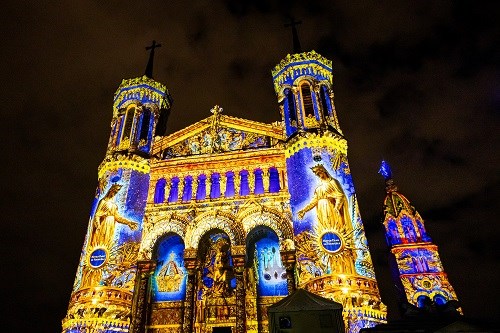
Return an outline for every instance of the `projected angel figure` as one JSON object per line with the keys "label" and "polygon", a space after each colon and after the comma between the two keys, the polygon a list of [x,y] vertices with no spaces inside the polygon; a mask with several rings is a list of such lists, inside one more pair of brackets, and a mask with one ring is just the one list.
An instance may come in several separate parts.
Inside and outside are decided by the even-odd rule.
{"label": "projected angel figure", "polygon": [[348,207],[347,199],[338,180],[334,179],[328,172],[323,165],[319,164],[311,168],[311,169],[316,176],[320,179],[320,183],[316,188],[312,199],[307,205],[298,212],[298,217],[303,220],[305,213],[316,207],[316,211],[319,225],[324,229],[332,229],[340,232],[343,228],[351,229],[350,218]]}
{"label": "projected angel figure", "polygon": [[91,238],[89,242],[90,246],[103,245],[107,245],[113,239],[116,223],[120,223],[129,226],[132,230],[136,230],[139,225],[135,222],[118,215],[118,205],[114,202],[114,198],[121,188],[122,186],[118,184],[113,184],[104,197],[99,202],[94,216],[93,225],[93,230]]}

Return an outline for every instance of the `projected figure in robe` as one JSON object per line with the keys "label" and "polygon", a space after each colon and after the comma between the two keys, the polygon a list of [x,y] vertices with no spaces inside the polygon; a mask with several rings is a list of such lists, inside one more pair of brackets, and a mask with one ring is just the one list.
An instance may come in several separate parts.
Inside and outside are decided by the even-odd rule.
{"label": "projected figure in robe", "polygon": [[118,205],[114,202],[114,198],[121,188],[121,185],[117,184],[113,184],[104,197],[100,200],[94,217],[93,226],[93,230],[91,238],[89,242],[90,246],[107,245],[112,241],[114,234],[116,222],[129,226],[132,230],[136,230],[138,226],[137,223],[120,216],[118,212]]}
{"label": "projected figure in robe", "polygon": [[325,229],[332,229],[336,231],[339,231],[345,228],[349,230],[352,230],[346,197],[339,182],[330,175],[323,165],[317,165],[311,168],[315,175],[320,178],[320,183],[316,188],[312,199],[305,207],[298,212],[298,217],[303,220],[305,213],[316,207],[317,218],[320,226]]}

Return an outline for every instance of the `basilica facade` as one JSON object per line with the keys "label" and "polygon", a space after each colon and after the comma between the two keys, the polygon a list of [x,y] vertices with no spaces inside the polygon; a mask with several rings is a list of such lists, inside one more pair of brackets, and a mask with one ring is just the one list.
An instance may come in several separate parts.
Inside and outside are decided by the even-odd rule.
{"label": "basilica facade", "polygon": [[63,320],[63,332],[269,332],[267,308],[300,288],[341,303],[346,332],[354,332],[386,321],[386,307],[381,301],[347,158],[347,142],[338,123],[332,88],[332,63],[315,51],[289,54],[271,72],[282,121],[269,124],[229,116],[220,106],[213,106],[206,118],[170,135],[164,135],[172,105],[172,99],[166,87],[148,75],[122,81],[114,97],[111,133],[105,158],[98,169],[98,183],[67,315]]}

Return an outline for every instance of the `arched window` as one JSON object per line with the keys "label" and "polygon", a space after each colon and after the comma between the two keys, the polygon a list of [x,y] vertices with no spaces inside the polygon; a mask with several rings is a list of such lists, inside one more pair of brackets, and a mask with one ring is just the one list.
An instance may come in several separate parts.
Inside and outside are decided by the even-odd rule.
{"label": "arched window", "polygon": [[141,124],[140,135],[139,140],[146,140],[147,142],[148,138],[149,130],[150,126],[151,112],[150,110],[145,108],[142,114],[142,119]]}
{"label": "arched window", "polygon": [[285,120],[289,119],[291,127],[296,127],[297,125],[297,118],[294,94],[293,94],[292,90],[286,88],[285,93],[286,98],[284,102],[285,103],[284,107],[285,111]]}
{"label": "arched window", "polygon": [[447,303],[447,298],[440,294],[436,294],[433,299],[435,304],[438,305],[443,305]]}
{"label": "arched window", "polygon": [[331,111],[331,107],[329,98],[327,90],[327,87],[324,85],[322,85],[320,90],[320,94],[322,109],[323,115],[325,119],[329,116]]}
{"label": "arched window", "polygon": [[246,170],[241,170],[239,176],[240,174],[240,187],[239,192],[240,196],[245,196],[249,194],[250,192],[250,190],[248,180],[248,171]]}
{"label": "arched window", "polygon": [[431,239],[426,232],[425,228],[423,224],[420,220],[416,220],[418,229],[420,234],[421,240],[426,242],[430,242],[431,240]]}
{"label": "arched window", "polygon": [[275,193],[280,191],[280,184],[279,173],[277,169],[278,168],[273,167],[269,169],[269,192],[271,193]]}
{"label": "arched window", "polygon": [[310,85],[306,82],[305,82],[300,85],[301,89],[301,93],[303,106],[304,113],[306,117],[309,117],[314,116],[314,109],[313,102]]}
{"label": "arched window", "polygon": [[156,184],[154,198],[154,203],[156,204],[163,203],[165,199],[165,194],[166,180],[163,178],[162,178],[158,180]]}
{"label": "arched window", "polygon": [[234,176],[234,172],[230,171],[229,170],[226,174],[226,182],[225,197],[229,198],[230,197],[234,197],[235,191]]}
{"label": "arched window", "polygon": [[[123,123],[125,116],[125,114],[121,114],[117,119],[116,126],[116,131],[114,141],[115,139],[115,146],[118,146],[120,142],[123,130]],[[119,113],[124,112],[126,111],[119,111]]]}
{"label": "arched window", "polygon": [[219,198],[221,194],[220,185],[220,174],[218,173],[213,173],[211,176],[211,181],[210,198],[215,199],[215,198]]}
{"label": "arched window", "polygon": [[190,201],[192,198],[193,176],[186,176],[184,180],[184,186],[182,200],[184,202]]}
{"label": "arched window", "polygon": [[255,179],[254,190],[254,194],[262,194],[264,193],[263,176],[263,172],[261,169],[257,169],[254,171]]}
{"label": "arched window", "polygon": [[206,177],[204,174],[200,174],[198,178],[198,185],[197,189],[196,200],[204,200],[206,197]]}
{"label": "arched window", "polygon": [[400,236],[398,231],[396,222],[392,219],[388,222],[387,227],[387,231],[386,236],[388,243],[389,247],[396,244],[400,244],[401,242]]}
{"label": "arched window", "polygon": [[135,114],[136,109],[135,106],[132,106],[127,109],[125,117],[125,122],[123,126],[122,135],[122,140],[126,139],[131,137],[131,132]]}
{"label": "arched window", "polygon": [[424,307],[432,304],[432,300],[426,295],[419,295],[417,299],[417,307],[422,308]]}
{"label": "arched window", "polygon": [[174,177],[173,179],[172,177],[170,192],[168,200],[169,203],[176,202],[178,201],[178,197],[179,185],[180,180],[179,177]]}
{"label": "arched window", "polygon": [[417,239],[415,229],[412,220],[406,215],[401,218],[401,223],[406,240],[409,243],[417,241]]}

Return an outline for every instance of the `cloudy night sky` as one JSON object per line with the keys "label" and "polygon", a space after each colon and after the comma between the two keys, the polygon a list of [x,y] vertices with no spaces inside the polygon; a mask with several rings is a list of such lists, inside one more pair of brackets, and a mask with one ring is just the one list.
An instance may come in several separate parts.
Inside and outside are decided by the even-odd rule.
{"label": "cloudy night sky", "polygon": [[122,79],[143,75],[148,55],[144,48],[154,39],[163,44],[156,52],[154,78],[167,86],[175,100],[167,131],[171,133],[210,115],[210,108],[219,103],[225,114],[269,123],[280,119],[270,70],[292,50],[291,31],[283,27],[291,15],[303,22],[298,29],[303,50],[315,50],[333,61],[336,110],[349,144],[349,160],[382,296],[389,309],[389,318],[399,317],[387,263],[387,253],[381,223],[382,204],[385,195],[383,178],[377,173],[381,158],[390,161],[396,183],[424,218],[428,231],[439,248],[442,262],[467,316],[492,319],[500,317],[500,253],[498,249],[500,181],[500,23],[498,3],[473,1],[188,1],[26,1],[8,0],[2,7],[1,97],[2,183],[1,199],[3,231],[0,235],[2,255],[1,293],[2,305],[2,332],[59,332],[66,310],[88,222],[88,216],[97,181],[97,168],[104,156],[110,130],[113,95]]}

